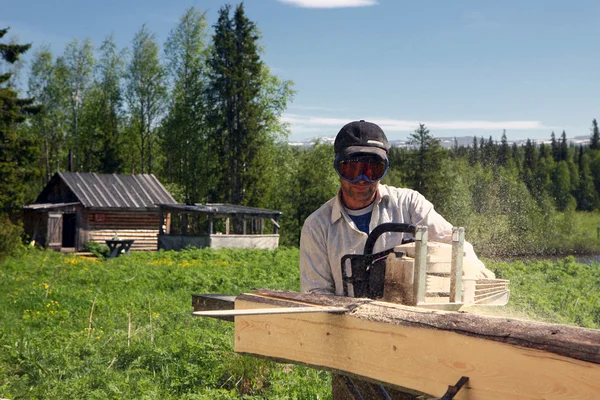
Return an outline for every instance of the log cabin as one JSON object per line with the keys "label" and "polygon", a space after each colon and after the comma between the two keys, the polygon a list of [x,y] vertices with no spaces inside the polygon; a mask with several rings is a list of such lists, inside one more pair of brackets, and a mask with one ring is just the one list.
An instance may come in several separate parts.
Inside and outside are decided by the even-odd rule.
{"label": "log cabin", "polygon": [[84,251],[86,244],[91,241],[103,244],[117,235],[119,239],[134,239],[132,250],[156,250],[160,219],[158,203],[178,203],[153,174],[120,175],[111,174],[57,172],[43,189],[34,203],[23,207],[23,219],[25,232],[39,245],[59,251]]}

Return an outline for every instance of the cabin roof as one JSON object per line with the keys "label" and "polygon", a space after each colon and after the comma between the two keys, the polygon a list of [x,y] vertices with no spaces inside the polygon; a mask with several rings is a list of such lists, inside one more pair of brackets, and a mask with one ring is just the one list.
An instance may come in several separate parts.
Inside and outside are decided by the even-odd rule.
{"label": "cabin roof", "polygon": [[196,213],[216,215],[241,215],[266,218],[274,218],[278,217],[283,213],[280,211],[239,205],[207,203],[209,204],[194,204],[190,205],[180,204],[159,204],[161,211],[171,211],[183,213]]}
{"label": "cabin roof", "polygon": [[76,199],[86,208],[101,208],[106,209],[117,208],[124,209],[155,208],[158,203],[177,203],[174,199],[153,174],[123,175],[113,174],[58,172],[51,179],[36,200],[36,204],[53,202],[50,199],[55,186],[59,185],[62,180]]}

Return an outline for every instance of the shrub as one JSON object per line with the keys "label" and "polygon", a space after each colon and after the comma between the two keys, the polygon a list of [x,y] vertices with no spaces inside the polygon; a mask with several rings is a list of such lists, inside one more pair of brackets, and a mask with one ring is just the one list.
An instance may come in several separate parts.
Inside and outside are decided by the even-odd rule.
{"label": "shrub", "polygon": [[93,254],[98,258],[108,258],[110,254],[110,250],[108,246],[100,244],[100,243],[92,241],[88,241],[85,246],[85,250],[92,253]]}
{"label": "shrub", "polygon": [[21,239],[23,232],[21,225],[12,223],[6,216],[0,216],[0,259],[6,256],[14,253],[22,244]]}

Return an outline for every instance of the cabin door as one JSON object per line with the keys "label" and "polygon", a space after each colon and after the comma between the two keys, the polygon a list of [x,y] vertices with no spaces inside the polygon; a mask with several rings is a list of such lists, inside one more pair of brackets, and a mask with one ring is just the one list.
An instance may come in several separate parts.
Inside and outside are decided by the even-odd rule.
{"label": "cabin door", "polygon": [[62,246],[63,228],[63,213],[54,213],[50,212],[48,215],[48,247],[50,248],[59,250]]}
{"label": "cabin door", "polygon": [[62,247],[69,248],[75,248],[76,226],[76,214],[63,214],[63,218],[62,220],[63,224],[62,231]]}

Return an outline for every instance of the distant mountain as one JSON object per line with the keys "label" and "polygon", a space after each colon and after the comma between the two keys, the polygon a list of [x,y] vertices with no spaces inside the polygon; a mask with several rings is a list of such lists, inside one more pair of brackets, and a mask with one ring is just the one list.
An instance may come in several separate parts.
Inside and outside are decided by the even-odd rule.
{"label": "distant mountain", "polygon": [[[438,137],[443,148],[452,148],[455,144],[455,140],[459,147],[468,147],[473,145],[474,136],[463,136],[461,137]],[[312,147],[317,143],[327,143],[333,145],[335,137],[328,137],[320,136],[302,140],[289,142],[289,145],[303,147]],[[583,145],[589,145],[590,140],[590,136],[576,136],[572,138],[567,138],[568,143],[576,146]],[[409,148],[412,147],[408,141],[409,140],[392,140],[388,143],[393,147]],[[519,139],[514,141],[508,140],[508,144],[512,146],[513,142],[520,146],[526,145],[527,139]],[[552,143],[550,139],[533,139],[532,141],[538,146],[543,143],[548,144]],[[498,143],[501,141],[497,140],[494,142]],[[485,138],[483,139],[487,141],[489,139]],[[479,141],[481,137],[477,137]],[[558,142],[561,138],[557,138]]]}

